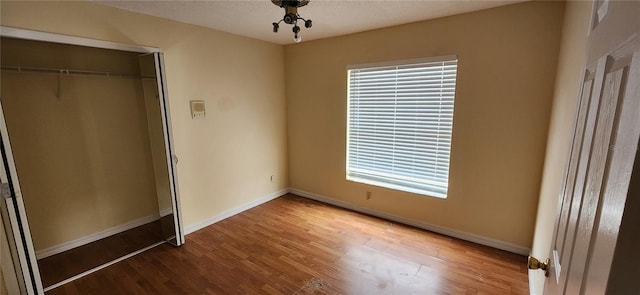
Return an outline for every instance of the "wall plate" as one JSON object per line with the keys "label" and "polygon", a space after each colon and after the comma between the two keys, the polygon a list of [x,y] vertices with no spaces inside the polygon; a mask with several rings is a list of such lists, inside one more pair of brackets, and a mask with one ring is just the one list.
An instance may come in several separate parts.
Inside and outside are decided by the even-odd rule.
{"label": "wall plate", "polygon": [[205,102],[201,100],[192,100],[194,101],[190,101],[191,110],[191,114],[193,119],[202,119],[206,117],[205,104]]}

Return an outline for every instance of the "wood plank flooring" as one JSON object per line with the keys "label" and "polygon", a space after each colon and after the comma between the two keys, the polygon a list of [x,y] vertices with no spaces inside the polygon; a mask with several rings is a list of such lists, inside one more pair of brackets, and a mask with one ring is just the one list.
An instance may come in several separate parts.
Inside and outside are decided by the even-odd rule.
{"label": "wood plank flooring", "polygon": [[50,291],[46,294],[322,294],[528,294],[526,257],[456,239],[349,211],[292,195],[286,195],[188,235],[186,244],[178,248],[165,244]]}
{"label": "wood plank flooring", "polygon": [[134,252],[162,241],[161,227],[160,220],[158,220],[102,239],[61,253],[38,260],[38,264],[44,288],[94,268]]}

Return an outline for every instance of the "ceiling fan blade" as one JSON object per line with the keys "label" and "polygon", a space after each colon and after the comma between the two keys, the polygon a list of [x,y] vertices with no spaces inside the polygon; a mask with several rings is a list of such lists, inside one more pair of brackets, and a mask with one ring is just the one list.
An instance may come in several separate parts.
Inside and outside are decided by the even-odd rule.
{"label": "ceiling fan blade", "polygon": [[311,0],[299,0],[298,3],[297,7],[298,6],[299,7],[307,5],[310,1]]}

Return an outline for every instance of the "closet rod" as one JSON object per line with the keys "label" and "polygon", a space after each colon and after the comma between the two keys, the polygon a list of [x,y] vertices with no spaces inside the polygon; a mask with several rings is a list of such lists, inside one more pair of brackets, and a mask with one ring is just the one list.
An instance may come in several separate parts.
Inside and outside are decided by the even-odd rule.
{"label": "closet rod", "polygon": [[145,76],[129,75],[95,71],[79,70],[60,69],[48,68],[28,67],[16,66],[1,66],[2,71],[6,71],[20,73],[32,73],[49,74],[58,75],[81,76],[103,76],[123,78],[144,79],[155,79],[155,76]]}

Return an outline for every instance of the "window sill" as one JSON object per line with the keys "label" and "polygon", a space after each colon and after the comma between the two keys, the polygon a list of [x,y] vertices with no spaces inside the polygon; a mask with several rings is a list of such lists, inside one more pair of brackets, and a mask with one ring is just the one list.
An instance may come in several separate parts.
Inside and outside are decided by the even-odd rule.
{"label": "window sill", "polygon": [[385,188],[400,191],[417,194],[419,195],[441,199],[447,199],[447,195],[425,190],[397,185],[389,183],[363,178],[351,176],[347,176],[347,180],[349,181],[371,185]]}

